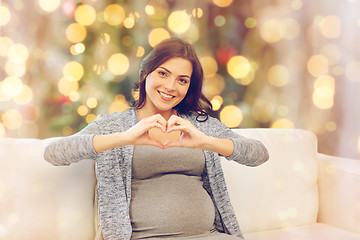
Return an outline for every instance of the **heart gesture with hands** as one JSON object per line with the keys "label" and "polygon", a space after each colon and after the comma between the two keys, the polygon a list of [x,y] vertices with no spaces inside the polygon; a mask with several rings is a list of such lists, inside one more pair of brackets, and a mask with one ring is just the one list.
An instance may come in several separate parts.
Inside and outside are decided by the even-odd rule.
{"label": "heart gesture with hands", "polygon": [[133,127],[126,131],[126,135],[128,136],[129,140],[129,144],[134,145],[152,145],[160,148],[179,147],[196,148],[200,148],[202,143],[207,136],[195,127],[187,120],[173,114],[167,122],[160,114],[157,114],[152,116],[145,118],[140,121]]}
{"label": "heart gesture with hands", "polygon": [[198,148],[202,148],[202,146],[208,136],[195,127],[191,122],[178,116],[174,115],[173,114],[167,122],[167,128],[166,132],[168,133],[172,133],[177,131],[181,132],[180,136],[178,139],[170,141],[164,144],[164,148],[175,147]]}

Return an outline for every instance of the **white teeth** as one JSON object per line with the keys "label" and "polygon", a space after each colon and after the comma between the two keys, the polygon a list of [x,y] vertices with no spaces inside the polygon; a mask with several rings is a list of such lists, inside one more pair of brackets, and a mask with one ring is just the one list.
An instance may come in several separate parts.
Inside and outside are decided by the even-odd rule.
{"label": "white teeth", "polygon": [[170,99],[174,97],[171,95],[166,94],[162,92],[159,92],[161,96],[166,97],[164,98],[169,98]]}

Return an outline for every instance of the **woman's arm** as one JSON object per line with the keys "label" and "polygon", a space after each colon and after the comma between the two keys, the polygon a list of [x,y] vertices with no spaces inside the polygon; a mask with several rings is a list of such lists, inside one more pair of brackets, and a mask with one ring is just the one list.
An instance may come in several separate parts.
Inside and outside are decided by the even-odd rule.
{"label": "woman's arm", "polygon": [[203,140],[205,140],[202,144],[201,150],[202,149],[219,153],[221,155],[227,157],[232,155],[234,151],[234,144],[232,140],[231,139],[227,139],[212,137],[208,136]]}
{"label": "woman's arm", "polygon": [[79,132],[73,135],[65,137],[60,137],[51,142],[45,149],[44,155],[44,159],[50,163],[56,166],[69,165],[84,159],[91,159],[95,158],[96,154],[94,150],[93,143],[93,139],[96,134],[100,134],[100,130],[96,123],[97,122],[91,122],[89,125]]}
{"label": "woman's arm", "polygon": [[260,165],[265,162],[269,159],[269,154],[265,146],[260,141],[242,136],[236,133],[232,130],[225,126],[225,124],[214,118],[209,118],[210,122],[209,123],[212,127],[212,131],[214,135],[218,138],[225,139],[229,139],[233,142],[234,148],[233,153],[229,156],[224,155],[228,160],[232,160],[244,165],[251,166],[256,166]]}
{"label": "woman's arm", "polygon": [[[144,119],[134,126],[126,131],[122,132],[117,132],[110,134],[101,134],[100,128],[98,125],[99,120],[92,121],[88,126],[78,133],[71,136],[58,138],[52,142],[46,147],[44,155],[45,160],[55,165],[67,165],[85,159],[94,159],[98,153],[117,147],[128,145],[152,145],[163,148],[163,145],[158,141],[151,139],[148,134],[149,128],[157,127],[165,131],[166,120],[159,114]],[[106,121],[106,119],[102,119],[101,121]]]}

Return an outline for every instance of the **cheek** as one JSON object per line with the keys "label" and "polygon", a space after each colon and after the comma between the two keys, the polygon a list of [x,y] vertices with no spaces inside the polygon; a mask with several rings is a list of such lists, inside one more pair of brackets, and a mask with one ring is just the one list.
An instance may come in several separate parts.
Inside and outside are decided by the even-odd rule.
{"label": "cheek", "polygon": [[148,75],[147,79],[146,77],[145,87],[146,93],[150,93],[151,91],[154,87],[154,79],[150,76],[152,75]]}
{"label": "cheek", "polygon": [[180,91],[181,96],[184,98],[186,95],[189,89],[189,87],[183,87]]}

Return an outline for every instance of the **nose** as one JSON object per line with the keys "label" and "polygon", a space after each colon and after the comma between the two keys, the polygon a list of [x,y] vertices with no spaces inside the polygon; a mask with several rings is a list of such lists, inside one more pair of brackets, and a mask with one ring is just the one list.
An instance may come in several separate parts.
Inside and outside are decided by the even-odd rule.
{"label": "nose", "polygon": [[174,91],[175,89],[175,83],[176,83],[175,79],[171,78],[169,78],[164,84],[165,89],[170,92],[170,91]]}

